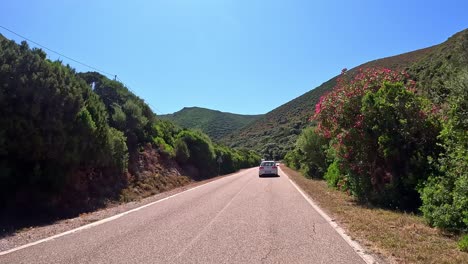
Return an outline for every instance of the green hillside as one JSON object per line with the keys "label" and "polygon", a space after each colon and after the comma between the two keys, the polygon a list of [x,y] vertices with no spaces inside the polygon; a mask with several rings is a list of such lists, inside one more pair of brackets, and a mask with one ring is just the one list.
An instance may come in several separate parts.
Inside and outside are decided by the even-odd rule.
{"label": "green hillside", "polygon": [[[432,101],[438,104],[443,104],[447,103],[447,98],[455,93],[459,93],[465,95],[468,93],[467,89],[468,67],[468,28],[450,37],[446,42],[432,48],[431,52],[421,60],[413,64],[408,71],[411,76],[419,84],[419,90],[426,94]],[[460,90],[460,85],[464,88]]]}
{"label": "green hillside", "polygon": [[[316,88],[289,102],[271,111],[244,128],[223,138],[221,141],[233,147],[245,147],[253,149],[267,157],[278,159],[282,158],[288,150],[292,148],[301,130],[310,125],[309,117],[313,115],[315,105],[323,94],[334,87],[337,75]],[[448,93],[445,83],[451,78],[458,75],[461,68],[466,67],[467,41],[468,29],[456,34],[445,42],[438,45],[394,56],[376,60],[365,63],[348,71],[352,75],[360,68],[384,67],[394,70],[407,70],[415,80],[419,81],[421,85],[420,89],[432,94],[432,98],[438,97],[443,99],[444,94]]]}
{"label": "green hillside", "polygon": [[192,129],[199,129],[216,141],[227,135],[236,131],[256,120],[263,116],[261,115],[242,115],[229,113],[198,107],[186,107],[181,110],[172,114],[158,116],[162,119],[170,120],[171,121],[182,127]]}

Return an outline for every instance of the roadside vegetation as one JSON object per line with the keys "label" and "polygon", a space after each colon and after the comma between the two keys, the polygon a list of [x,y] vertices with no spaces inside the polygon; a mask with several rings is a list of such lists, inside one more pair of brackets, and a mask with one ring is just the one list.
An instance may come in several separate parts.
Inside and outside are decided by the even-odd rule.
{"label": "roadside vegetation", "polygon": [[[57,61],[49,61],[41,49],[30,49],[27,43],[16,44],[0,35],[0,142],[0,216],[26,215],[33,216],[40,212],[47,214],[69,214],[92,209],[110,200],[129,200],[139,198],[185,184],[192,180],[204,179],[220,174],[230,173],[240,169],[257,165],[261,157],[251,151],[237,150],[213,143],[210,138],[201,132],[181,128],[168,121],[160,120],[145,102],[132,93],[121,83],[94,72],[76,73],[74,69]],[[218,157],[222,157],[222,162],[218,163]]]}
{"label": "roadside vegetation", "polygon": [[286,155],[285,162],[291,168],[302,171],[306,177],[324,179],[329,187],[342,191],[355,199],[360,205],[392,210],[396,213],[405,212],[421,216],[428,225],[450,233],[455,237],[460,237],[459,250],[466,251],[466,235],[468,231],[468,44],[468,31],[466,30],[450,38],[444,49],[437,50],[405,71],[394,71],[383,68],[363,69],[353,76],[344,69],[333,90],[321,97],[315,108],[312,127],[303,131],[293,150]]}

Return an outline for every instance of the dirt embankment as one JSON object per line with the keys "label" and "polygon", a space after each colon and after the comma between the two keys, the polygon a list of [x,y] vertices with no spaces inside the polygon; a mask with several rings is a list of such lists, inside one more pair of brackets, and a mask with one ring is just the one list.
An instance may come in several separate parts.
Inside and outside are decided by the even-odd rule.
{"label": "dirt embankment", "polygon": [[122,190],[119,198],[122,202],[126,202],[146,197],[172,189],[176,187],[184,186],[192,181],[192,177],[186,172],[173,160],[158,151],[149,144],[144,147],[144,148],[139,154],[136,160],[129,165],[132,172],[128,181],[128,186]]}

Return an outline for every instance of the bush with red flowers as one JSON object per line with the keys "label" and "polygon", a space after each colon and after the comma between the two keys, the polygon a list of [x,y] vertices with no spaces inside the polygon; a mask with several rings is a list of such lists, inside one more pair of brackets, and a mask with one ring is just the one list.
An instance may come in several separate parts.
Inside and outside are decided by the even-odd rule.
{"label": "bush with red flowers", "polygon": [[[317,123],[317,133],[330,139],[330,152],[333,163],[333,185],[351,193],[362,200],[389,207],[407,209],[416,209],[420,204],[420,198],[416,189],[418,185],[425,181],[431,170],[430,160],[438,154],[437,139],[440,130],[438,122],[433,113],[438,109],[432,107],[429,101],[415,93],[415,82],[410,80],[408,75],[404,72],[398,72],[387,69],[367,69],[361,70],[352,78],[348,78],[346,68],[331,92],[323,96],[317,104],[313,118]],[[339,168],[339,179],[335,177]]]}

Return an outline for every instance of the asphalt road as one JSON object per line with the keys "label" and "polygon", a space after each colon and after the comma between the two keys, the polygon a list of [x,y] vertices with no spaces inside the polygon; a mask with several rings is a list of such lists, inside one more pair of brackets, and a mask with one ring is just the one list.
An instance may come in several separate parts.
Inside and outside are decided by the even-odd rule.
{"label": "asphalt road", "polygon": [[0,256],[0,263],[365,263],[361,258],[345,241],[311,206],[290,182],[286,175],[281,172],[280,177],[258,178],[258,168],[252,168],[201,186],[108,222]]}

